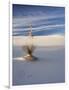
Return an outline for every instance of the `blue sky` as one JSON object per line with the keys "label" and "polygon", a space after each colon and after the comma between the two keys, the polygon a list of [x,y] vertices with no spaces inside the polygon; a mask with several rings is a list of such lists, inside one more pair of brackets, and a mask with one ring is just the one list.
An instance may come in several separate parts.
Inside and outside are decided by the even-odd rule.
{"label": "blue sky", "polygon": [[32,26],[32,34],[37,36],[38,35],[42,35],[40,36],[45,35],[47,35],[45,36],[50,35],[64,35],[65,31],[65,9],[64,7],[60,7],[44,6],[37,6],[27,5],[23,5],[13,4],[13,36],[23,36],[27,35],[28,31],[29,33],[30,27],[30,23]]}

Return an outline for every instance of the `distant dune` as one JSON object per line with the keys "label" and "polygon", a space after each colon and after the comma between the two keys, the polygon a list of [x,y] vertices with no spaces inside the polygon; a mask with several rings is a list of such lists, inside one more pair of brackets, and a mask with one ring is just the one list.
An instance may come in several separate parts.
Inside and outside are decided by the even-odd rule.
{"label": "distant dune", "polygon": [[[33,43],[36,47],[36,45],[39,46],[64,46],[64,36],[60,35],[50,35],[48,36],[34,36],[32,42],[30,43]],[[13,36],[13,45],[18,46],[22,46],[26,44],[32,40],[30,38],[30,41],[28,36]]]}

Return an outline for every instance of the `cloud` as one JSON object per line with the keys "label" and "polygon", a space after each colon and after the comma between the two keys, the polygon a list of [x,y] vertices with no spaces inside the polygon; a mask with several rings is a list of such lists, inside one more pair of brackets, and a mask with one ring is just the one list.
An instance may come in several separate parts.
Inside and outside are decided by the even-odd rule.
{"label": "cloud", "polygon": [[[44,29],[45,30],[51,30],[55,28],[64,28],[64,24],[57,24],[53,25],[49,25],[45,26],[46,25],[42,26],[33,28],[32,26],[32,32],[36,32],[40,31]],[[18,28],[14,28],[14,32],[17,31],[24,31],[22,32],[27,31],[31,28],[23,28],[25,29],[21,28],[16,29]]]}
{"label": "cloud", "polygon": [[34,16],[25,17],[25,16],[23,17],[19,17],[13,18],[13,27],[20,26],[25,26],[30,24],[31,23],[36,24],[38,20],[39,21],[44,20],[53,19],[58,18],[56,19],[61,18],[65,16],[61,14],[62,15],[51,15],[53,16],[49,15],[48,16],[46,15]]}
{"label": "cloud", "polygon": [[[32,32],[37,32],[45,30],[43,31],[48,30],[50,30],[58,28],[59,29],[64,28],[64,22],[59,23],[60,21],[61,18],[64,19],[64,15],[63,14],[57,15],[43,15],[43,14],[39,16],[28,16],[24,17],[26,16],[22,17],[14,17],[13,20],[13,35],[19,35],[21,32],[24,33],[23,36],[25,33],[26,32],[31,28],[29,27],[31,23],[32,26]],[[58,19],[59,21],[57,21]]]}

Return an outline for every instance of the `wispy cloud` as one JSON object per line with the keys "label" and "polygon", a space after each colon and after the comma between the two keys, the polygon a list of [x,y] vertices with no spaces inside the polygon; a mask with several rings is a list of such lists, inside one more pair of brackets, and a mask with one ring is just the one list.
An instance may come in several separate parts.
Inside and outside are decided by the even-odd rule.
{"label": "wispy cloud", "polygon": [[46,16],[45,14],[45,16],[39,15],[41,16],[36,16],[24,17],[19,17],[13,18],[13,27],[20,26],[24,26],[29,25],[29,23],[35,24],[36,22],[37,24],[37,21],[46,20],[53,19],[57,19],[55,18],[59,19],[57,18],[63,18],[65,16],[63,15],[56,15],[52,16],[54,15],[50,16],[51,15]]}
{"label": "wispy cloud", "polygon": [[[31,10],[27,8],[26,7],[27,11],[23,10],[24,12],[17,14],[17,16],[13,17],[13,35],[17,35],[21,33],[22,34],[24,35],[26,31],[27,33],[30,28],[31,27],[29,27],[31,23],[32,25],[32,31],[33,33],[38,32],[40,33],[42,31],[49,31],[49,33],[51,29],[51,32],[54,28],[55,30],[58,29],[60,31],[62,28],[64,31],[64,13],[61,13],[59,10],[53,9],[50,10],[49,13],[44,12],[42,8],[42,10],[33,9],[31,6]],[[50,11],[53,10],[53,13]]]}
{"label": "wispy cloud", "polygon": [[[53,25],[43,26],[33,28],[32,26],[32,32],[42,31],[40,30],[44,29],[47,30],[51,29],[49,30],[56,28],[64,28],[64,24],[57,24]],[[31,28],[17,28],[19,29],[15,28],[14,27],[14,31],[27,31]]]}

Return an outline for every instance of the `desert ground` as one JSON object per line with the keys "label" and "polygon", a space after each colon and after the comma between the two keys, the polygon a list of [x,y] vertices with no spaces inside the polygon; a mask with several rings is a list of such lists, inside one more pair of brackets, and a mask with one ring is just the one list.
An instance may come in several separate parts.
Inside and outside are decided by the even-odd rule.
{"label": "desert ground", "polygon": [[64,83],[65,81],[65,49],[64,40],[64,36],[56,35],[52,36],[37,36],[32,38],[34,38],[33,41],[35,48],[34,53],[33,51],[33,55],[37,57],[38,59],[35,61],[29,61],[24,59],[24,55],[26,55],[26,54],[22,47],[23,45],[27,44],[27,41],[28,37],[16,36],[13,37],[13,54],[12,69],[12,84],[15,85],[24,85],[39,84],[43,84],[58,83]]}

